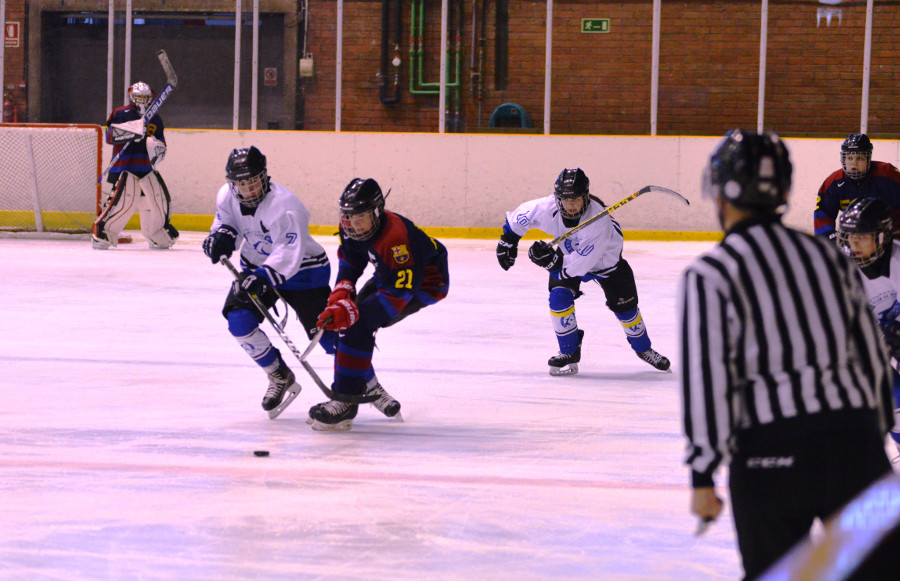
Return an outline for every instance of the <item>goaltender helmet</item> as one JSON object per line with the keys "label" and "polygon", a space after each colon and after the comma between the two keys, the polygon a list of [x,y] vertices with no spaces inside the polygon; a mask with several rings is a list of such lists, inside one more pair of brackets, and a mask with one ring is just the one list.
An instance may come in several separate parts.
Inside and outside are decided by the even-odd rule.
{"label": "goaltender helmet", "polygon": [[247,148],[237,148],[231,152],[226,165],[226,179],[232,193],[243,206],[250,208],[258,206],[263,200],[270,189],[270,183],[267,171],[266,157],[254,146]]}
{"label": "goaltender helmet", "polygon": [[129,87],[128,91],[128,95],[130,99],[138,108],[142,114],[145,113],[153,98],[153,92],[149,85],[143,82],[137,82]]}
{"label": "goaltender helmet", "polygon": [[374,179],[354,178],[346,187],[340,197],[339,203],[340,215],[340,230],[347,237],[353,240],[363,241],[372,238],[379,230],[384,212],[385,198],[379,185]]}
{"label": "goaltender helmet", "polygon": [[853,259],[859,267],[863,268],[874,263],[883,256],[892,243],[893,217],[891,208],[882,200],[871,198],[861,198],[852,202],[841,215],[838,221],[837,243],[842,252]]}
{"label": "goaltender helmet", "polygon": [[844,141],[841,146],[841,166],[846,175],[852,180],[859,181],[866,177],[870,169],[873,146],[870,140],[866,134],[851,134]]}
{"label": "goaltender helmet", "polygon": [[[589,187],[590,183],[588,178],[581,168],[574,169],[563,169],[556,180],[554,187],[554,194],[560,213],[564,218],[573,219],[578,219],[585,213],[590,201]],[[571,200],[580,198],[582,202],[579,209],[570,211],[566,209],[563,200]]]}
{"label": "goaltender helmet", "polygon": [[769,131],[759,133],[738,129],[729,132],[713,153],[703,175],[703,192],[705,196],[725,201],[740,209],[767,212],[777,212],[785,206],[791,187],[792,167],[787,149],[776,133]]}

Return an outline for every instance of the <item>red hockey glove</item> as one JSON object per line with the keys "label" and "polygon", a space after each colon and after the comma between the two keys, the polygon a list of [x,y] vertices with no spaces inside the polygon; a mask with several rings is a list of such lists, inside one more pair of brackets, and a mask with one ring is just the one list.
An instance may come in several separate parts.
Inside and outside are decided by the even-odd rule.
{"label": "red hockey glove", "polygon": [[327,307],[318,317],[317,326],[329,331],[342,331],[350,327],[359,320],[359,310],[355,302],[349,299],[340,299],[333,304]]}
{"label": "red hockey glove", "polygon": [[329,296],[327,302],[327,306],[330,306],[343,299],[355,300],[356,296],[356,292],[355,285],[350,281],[345,279],[337,282]]}

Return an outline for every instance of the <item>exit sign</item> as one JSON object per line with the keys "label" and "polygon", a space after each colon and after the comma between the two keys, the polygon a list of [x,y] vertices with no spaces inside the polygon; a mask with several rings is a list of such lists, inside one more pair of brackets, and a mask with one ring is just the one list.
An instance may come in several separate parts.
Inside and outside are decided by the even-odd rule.
{"label": "exit sign", "polygon": [[608,33],[610,30],[610,18],[583,18],[581,21],[581,33]]}

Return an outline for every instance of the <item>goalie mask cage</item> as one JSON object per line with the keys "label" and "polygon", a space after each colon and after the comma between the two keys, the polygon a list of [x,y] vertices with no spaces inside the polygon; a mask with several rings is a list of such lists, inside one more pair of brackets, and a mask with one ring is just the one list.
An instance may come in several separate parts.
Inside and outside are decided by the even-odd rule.
{"label": "goalie mask cage", "polygon": [[0,182],[0,233],[75,234],[90,233],[100,207],[101,186],[98,182],[101,174],[103,131],[101,126],[85,124],[0,124],[0,150],[2,157],[3,178]]}

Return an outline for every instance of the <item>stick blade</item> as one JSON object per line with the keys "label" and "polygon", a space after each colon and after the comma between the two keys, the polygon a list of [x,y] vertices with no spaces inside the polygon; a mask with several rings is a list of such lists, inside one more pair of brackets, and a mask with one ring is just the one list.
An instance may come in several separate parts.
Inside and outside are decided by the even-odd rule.
{"label": "stick blade", "polygon": [[161,49],[157,52],[157,54],[159,61],[164,70],[167,79],[167,83],[173,87],[173,88],[177,86],[177,77],[165,50]]}
{"label": "stick blade", "polygon": [[686,205],[690,205],[689,200],[677,192],[668,188],[663,187],[654,185],[645,186],[645,190],[655,192],[666,194],[674,197]]}

